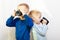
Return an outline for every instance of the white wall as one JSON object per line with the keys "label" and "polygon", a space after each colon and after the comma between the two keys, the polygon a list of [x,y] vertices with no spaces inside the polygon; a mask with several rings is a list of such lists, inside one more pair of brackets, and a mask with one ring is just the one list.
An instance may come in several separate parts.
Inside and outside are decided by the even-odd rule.
{"label": "white wall", "polygon": [[54,19],[51,20],[53,20],[51,25],[49,26],[48,35],[47,36],[48,40],[60,40],[60,17],[59,19],[60,15],[60,0],[45,0],[45,2],[49,10],[52,14]]}
{"label": "white wall", "polygon": [[14,33],[15,29],[14,27],[12,28],[7,27],[5,24],[8,17],[10,17],[13,12],[13,11],[16,7],[18,4],[23,2],[29,4],[30,8],[30,10],[34,9],[38,10],[42,12],[43,16],[45,16],[50,22],[48,26],[47,39],[50,40],[60,40],[59,35],[60,37],[60,30],[59,32],[60,28],[60,24],[59,26],[60,22],[59,24],[60,20],[60,17],[59,19],[60,16],[59,17],[60,10],[60,4],[59,0],[17,0],[19,1],[15,0],[0,0],[0,40],[15,40],[15,33],[14,35],[15,31]]}

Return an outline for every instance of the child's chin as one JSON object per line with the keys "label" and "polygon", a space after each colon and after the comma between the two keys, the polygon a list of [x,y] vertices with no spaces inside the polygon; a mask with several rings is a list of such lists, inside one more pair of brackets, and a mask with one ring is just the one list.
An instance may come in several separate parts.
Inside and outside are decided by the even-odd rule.
{"label": "child's chin", "polygon": [[23,13],[24,16],[26,13]]}
{"label": "child's chin", "polygon": [[37,21],[40,21],[38,18]]}

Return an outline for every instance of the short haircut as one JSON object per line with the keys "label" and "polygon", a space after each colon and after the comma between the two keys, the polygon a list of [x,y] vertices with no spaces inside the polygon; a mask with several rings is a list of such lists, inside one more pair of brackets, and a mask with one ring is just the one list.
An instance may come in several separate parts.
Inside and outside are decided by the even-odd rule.
{"label": "short haircut", "polygon": [[29,5],[25,3],[22,3],[17,6],[26,6],[29,10]]}
{"label": "short haircut", "polygon": [[[32,17],[33,12],[34,14],[40,13],[41,15],[41,12],[37,10],[33,10],[29,12],[29,16]],[[36,13],[34,13],[35,11]]]}

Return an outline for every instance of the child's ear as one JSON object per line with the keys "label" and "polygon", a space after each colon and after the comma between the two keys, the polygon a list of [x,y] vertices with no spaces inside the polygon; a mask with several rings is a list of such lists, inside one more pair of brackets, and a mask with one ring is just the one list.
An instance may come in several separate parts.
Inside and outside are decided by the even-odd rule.
{"label": "child's ear", "polygon": [[35,21],[36,19],[32,16],[31,18]]}
{"label": "child's ear", "polygon": [[27,14],[28,16],[29,14],[29,10]]}

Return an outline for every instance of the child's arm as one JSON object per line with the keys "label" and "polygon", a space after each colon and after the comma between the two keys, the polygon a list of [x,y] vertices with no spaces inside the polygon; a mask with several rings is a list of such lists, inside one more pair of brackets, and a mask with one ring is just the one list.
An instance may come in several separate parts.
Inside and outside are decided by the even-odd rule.
{"label": "child's arm", "polygon": [[27,25],[30,27],[34,26],[33,25],[33,21],[29,16],[25,15],[24,15],[26,22],[27,20]]}
{"label": "child's arm", "polygon": [[15,24],[18,19],[19,18],[14,19],[14,16],[12,16],[6,21],[6,25],[10,27],[15,27]]}
{"label": "child's arm", "polygon": [[35,27],[36,32],[42,36],[45,36],[48,28],[47,25],[43,24],[45,25],[41,25],[40,27]]}
{"label": "child's arm", "polygon": [[43,24],[42,27],[38,28],[39,32],[40,35],[45,36],[48,28],[47,25]]}
{"label": "child's arm", "polygon": [[47,31],[48,28],[47,25],[49,22],[46,18],[43,17],[42,24],[43,25],[39,28],[38,28],[40,32],[41,35],[45,35]]}

